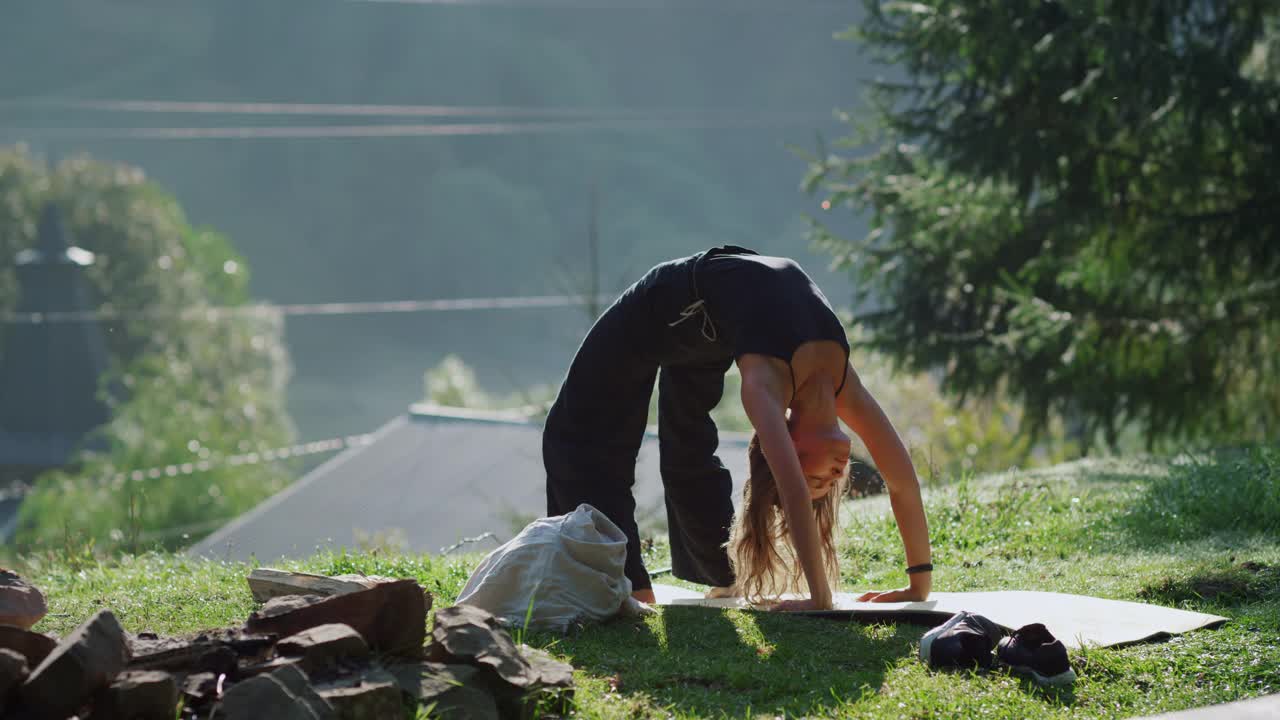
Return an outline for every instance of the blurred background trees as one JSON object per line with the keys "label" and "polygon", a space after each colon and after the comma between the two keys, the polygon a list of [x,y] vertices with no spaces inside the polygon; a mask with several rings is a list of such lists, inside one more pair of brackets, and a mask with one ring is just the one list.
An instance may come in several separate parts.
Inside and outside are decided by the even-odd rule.
{"label": "blurred background trees", "polygon": [[[252,505],[293,478],[290,465],[272,462],[122,482],[137,470],[224,458],[294,442],[290,411],[307,439],[369,431],[418,397],[476,407],[546,406],[590,319],[578,308],[502,312],[325,316],[291,321],[286,340],[298,367],[292,386],[282,319],[267,312],[200,313],[209,306],[245,308],[249,298],[302,303],[620,290],[656,262],[728,242],[800,259],[839,308],[853,304],[854,364],[905,436],[926,478],[1060,460],[1082,450],[1244,442],[1274,436],[1280,426],[1280,157],[1280,27],[1275,0],[1063,3],[1050,0],[863,2],[861,9],[834,4],[571,9],[352,3],[281,7],[242,0],[180,6],[154,0],[92,7],[55,0],[12,8],[0,33],[0,60],[29,70],[0,76],[0,142],[32,141],[40,154],[94,153],[51,166],[23,150],[0,152],[0,314],[13,309],[17,291],[8,258],[33,243],[41,208],[56,200],[73,241],[99,255],[88,272],[103,310],[110,368],[101,386],[113,418],[87,442],[76,467],[44,478],[23,506],[20,542],[63,542],[75,532],[115,545],[178,544]],[[153,142],[104,138],[119,127],[307,127],[357,121],[316,114],[127,110],[95,103],[124,99],[372,105],[438,103],[473,112],[444,121],[521,123],[541,117],[613,117],[647,128],[621,131],[604,121],[580,131],[464,137]],[[782,147],[817,130],[850,133],[812,158],[802,194],[793,190],[804,167]],[[715,419],[725,430],[746,430],[732,373]],[[871,57],[886,65],[865,110],[856,103]],[[816,201],[826,208],[807,248],[800,214]],[[441,118],[366,117],[368,127]],[[848,103],[851,128],[828,118],[835,103]],[[757,52],[766,43],[789,48],[775,59]],[[191,226],[186,213],[236,238]],[[831,31],[853,23],[843,42],[829,42]],[[598,262],[582,262],[587,234]]]}
{"label": "blurred background trees", "polygon": [[826,198],[823,206],[871,213],[870,232],[853,240],[818,225],[815,236],[853,276],[865,310],[859,318],[870,347],[888,354],[907,371],[944,370],[947,393],[957,398],[1008,396],[1022,407],[1022,427],[1035,435],[1059,416],[1085,450],[1101,441],[1115,448],[1129,431],[1153,448],[1163,441],[1228,442],[1274,437],[1280,425],[1280,98],[1275,1],[1265,0],[1069,3],[1043,0],[918,2],[865,2],[866,21],[848,35],[906,76],[874,84],[872,116],[835,152],[814,158],[805,186]]}
{"label": "blurred background trees", "polygon": [[[279,490],[293,475],[274,463],[219,468],[187,477],[150,477],[120,481],[116,475],[163,466],[208,461],[216,466],[224,457],[288,445],[295,438],[283,399],[289,368],[280,319],[269,313],[209,314],[207,308],[247,307],[248,267],[222,235],[190,226],[177,202],[132,167],[73,157],[51,169],[20,150],[0,150],[0,244],[0,316],[14,310],[17,294],[12,257],[35,243],[38,217],[50,203],[60,210],[70,241],[97,256],[87,271],[106,344],[108,366],[99,388],[111,419],[88,438],[73,467],[43,475],[22,506],[16,541],[19,546],[65,542],[69,535],[115,546],[143,541],[182,545],[184,533],[210,529]],[[155,537],[154,531],[181,531]]]}

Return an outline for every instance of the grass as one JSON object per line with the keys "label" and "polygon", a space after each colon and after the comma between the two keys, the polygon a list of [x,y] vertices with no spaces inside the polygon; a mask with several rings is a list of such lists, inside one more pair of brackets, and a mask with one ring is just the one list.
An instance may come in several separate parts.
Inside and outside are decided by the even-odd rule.
{"label": "grass", "polygon": [[[928,488],[926,496],[933,536],[936,590],[1041,589],[1163,604],[1228,616],[1227,625],[1161,642],[1072,653],[1079,680],[1069,691],[1045,690],[1001,672],[931,672],[916,659],[916,646],[925,628],[908,624],[874,625],[748,612],[672,607],[642,621],[619,621],[585,628],[564,638],[532,632],[526,639],[573,663],[578,670],[577,715],[585,718],[913,717],[1124,717],[1190,708],[1280,691],[1280,446],[1214,455],[1175,463],[1084,461],[1035,472],[1013,472]],[[37,630],[66,632],[100,607],[112,607],[128,630],[173,633],[242,623],[254,606],[243,579],[247,566],[152,554],[101,562],[88,557],[63,553],[25,558],[19,569],[46,590],[52,611]],[[845,511],[842,566],[844,589],[884,588],[903,582],[900,541],[883,497],[851,502]],[[478,556],[445,558],[374,553],[319,555],[290,567],[324,573],[358,572],[418,578],[444,604],[455,598]],[[651,566],[665,565],[661,543],[652,551]]]}

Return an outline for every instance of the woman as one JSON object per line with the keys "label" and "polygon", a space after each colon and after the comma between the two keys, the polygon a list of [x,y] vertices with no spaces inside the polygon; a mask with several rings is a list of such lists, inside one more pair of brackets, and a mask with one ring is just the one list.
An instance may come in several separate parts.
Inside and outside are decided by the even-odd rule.
{"label": "woman", "polygon": [[[849,457],[850,439],[839,429],[839,418],[862,438],[885,479],[906,549],[910,585],[897,590],[867,593],[859,599],[883,601],[925,600],[931,588],[930,546],[917,478],[901,439],[848,363],[849,347],[843,328],[823,294],[796,263],[732,245],[659,264],[623,293],[596,322],[578,350],[547,419],[543,439],[549,515],[560,515],[588,502],[611,518],[628,537],[626,571],[637,600],[654,603],[651,581],[643,565],[631,489],[655,379],[659,388],[658,433],[674,576],[712,587],[711,595],[741,594],[754,601],[806,586],[810,597],[778,604],[784,610],[828,609],[832,602],[831,582],[838,581],[834,535],[841,483]],[[724,374],[736,360],[742,379],[741,401],[754,430],[744,507],[734,526],[730,475],[715,455],[719,440],[710,413],[722,397]]]}

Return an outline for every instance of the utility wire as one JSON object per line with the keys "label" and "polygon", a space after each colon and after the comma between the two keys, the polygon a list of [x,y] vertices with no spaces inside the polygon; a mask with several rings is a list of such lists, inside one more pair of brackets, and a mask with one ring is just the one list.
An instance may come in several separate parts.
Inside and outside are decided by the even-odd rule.
{"label": "utility wire", "polygon": [[350,3],[373,5],[417,5],[479,8],[484,7],[519,9],[629,10],[658,10],[666,12],[677,11],[687,12],[694,11],[734,12],[749,11],[774,11],[785,13],[801,10],[822,10],[849,9],[853,3],[831,0],[811,0],[807,2],[781,2],[777,0],[736,0],[728,2],[699,2],[690,0],[355,0],[344,0]]}
{"label": "utility wire", "polygon": [[205,127],[0,127],[0,133],[44,140],[239,140],[262,139],[333,139],[421,137],[494,136],[608,131],[631,132],[674,130],[745,130],[784,127],[808,124],[784,119],[743,117],[739,118],[680,120],[656,117],[512,123],[508,122],[417,124],[223,126]]}
{"label": "utility wire", "polygon": [[[215,320],[230,317],[322,316],[398,313],[575,307],[590,304],[590,298],[580,295],[549,295],[472,298],[296,304],[276,304],[262,303],[237,306],[203,306],[177,310],[162,308],[128,310],[109,307],[83,311],[11,312],[0,314],[0,323],[35,325],[109,320],[175,318]],[[610,302],[616,295],[601,294],[595,302]]]}
{"label": "utility wire", "polygon": [[337,103],[311,103],[149,100],[141,99],[46,99],[0,101],[0,108],[69,110],[120,113],[226,115],[398,118],[465,118],[599,120],[666,120],[687,122],[732,121],[743,118],[759,121],[802,123],[830,119],[829,114],[817,112],[764,110],[745,108],[667,108],[494,106]]}
{"label": "utility wire", "polygon": [[[374,434],[365,434],[344,436],[270,449],[225,456],[213,459],[206,458],[194,461],[119,472],[95,479],[99,484],[120,486],[127,482],[142,482],[167,478],[183,477],[227,468],[251,466],[318,454],[334,452],[348,448],[369,445],[373,440]],[[21,498],[33,491],[31,485],[15,485],[0,491],[0,501]]]}

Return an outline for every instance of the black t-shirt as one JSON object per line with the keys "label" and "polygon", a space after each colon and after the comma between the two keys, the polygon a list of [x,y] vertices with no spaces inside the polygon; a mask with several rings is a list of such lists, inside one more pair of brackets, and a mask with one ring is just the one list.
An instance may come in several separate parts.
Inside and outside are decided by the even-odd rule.
{"label": "black t-shirt", "polygon": [[777,358],[789,364],[797,348],[805,342],[820,340],[834,341],[842,347],[848,358],[849,346],[845,331],[826,297],[797,263],[787,258],[760,255],[743,248],[728,246],[707,251],[697,261],[696,279],[699,296],[705,301],[722,340],[730,347],[735,358],[748,353],[760,354]]}

